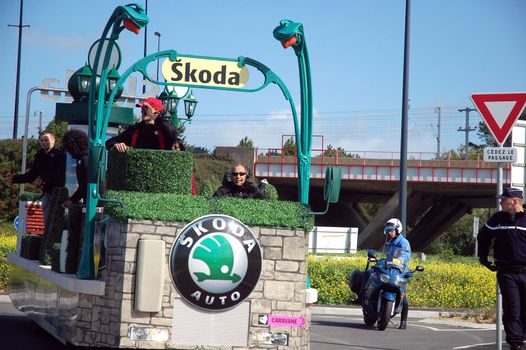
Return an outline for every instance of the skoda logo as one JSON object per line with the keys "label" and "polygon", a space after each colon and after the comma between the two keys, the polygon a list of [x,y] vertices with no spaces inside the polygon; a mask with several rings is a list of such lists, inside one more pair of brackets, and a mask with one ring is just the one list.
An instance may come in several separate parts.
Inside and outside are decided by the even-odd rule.
{"label": "skoda logo", "polygon": [[169,263],[171,276],[175,286],[183,298],[197,307],[209,310],[223,310],[232,308],[247,298],[255,287],[260,277],[262,264],[262,256],[260,247],[253,233],[240,221],[232,217],[224,215],[208,215],[199,218],[185,226],[173,245],[171,250]]}

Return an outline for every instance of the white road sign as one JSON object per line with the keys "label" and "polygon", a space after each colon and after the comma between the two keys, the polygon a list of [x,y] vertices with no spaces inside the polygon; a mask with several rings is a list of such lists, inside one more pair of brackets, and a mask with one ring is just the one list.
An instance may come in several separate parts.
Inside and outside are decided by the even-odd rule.
{"label": "white road sign", "polygon": [[513,147],[485,147],[484,150],[484,162],[510,162],[512,163],[517,162],[517,149]]}

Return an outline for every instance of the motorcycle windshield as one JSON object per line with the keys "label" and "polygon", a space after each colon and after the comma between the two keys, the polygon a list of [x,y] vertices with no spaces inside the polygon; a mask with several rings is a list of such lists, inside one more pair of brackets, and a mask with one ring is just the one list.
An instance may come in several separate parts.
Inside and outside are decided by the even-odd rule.
{"label": "motorcycle windshield", "polygon": [[403,254],[403,250],[397,247],[390,247],[392,248],[387,251],[386,258],[386,264],[388,268],[390,267],[394,267],[400,270],[400,271],[404,271],[409,268],[408,267],[408,263],[409,263],[408,259],[404,253]]}

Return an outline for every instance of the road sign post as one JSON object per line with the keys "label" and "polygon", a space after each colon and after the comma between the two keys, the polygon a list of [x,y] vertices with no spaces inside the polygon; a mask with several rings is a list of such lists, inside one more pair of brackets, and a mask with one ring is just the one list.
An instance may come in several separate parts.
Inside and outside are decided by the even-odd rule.
{"label": "road sign post", "polygon": [[[487,157],[493,161],[498,162],[497,173],[497,186],[496,193],[497,197],[501,192],[503,187],[503,174],[502,161],[513,162],[517,162],[517,151],[511,151],[510,148],[504,148],[503,145],[510,133],[513,126],[524,110],[526,106],[526,93],[521,92],[519,93],[482,93],[472,94],[471,98],[473,102],[499,146],[484,149],[484,154],[485,162]],[[496,291],[496,311],[497,317],[496,324],[497,328],[496,335],[497,349],[502,350],[502,301],[500,288],[497,280]],[[500,202],[497,198],[496,207],[497,211],[501,211]]]}

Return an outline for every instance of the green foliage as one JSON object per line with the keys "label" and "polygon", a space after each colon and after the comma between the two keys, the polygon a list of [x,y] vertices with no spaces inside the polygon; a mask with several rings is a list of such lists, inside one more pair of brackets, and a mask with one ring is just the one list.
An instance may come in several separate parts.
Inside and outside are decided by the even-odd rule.
{"label": "green foliage", "polygon": [[[196,183],[197,183],[198,194],[207,196],[207,194],[202,192],[205,186],[210,187],[211,191],[210,197],[221,185],[224,174],[228,170],[232,163],[232,159],[221,159],[214,156],[204,155],[198,155],[194,154],[194,166]],[[206,181],[206,185],[203,183]]]}
{"label": "green foliage", "polygon": [[271,200],[278,200],[278,194],[277,189],[270,183],[265,186],[264,193],[267,198]]}
{"label": "green foliage", "polygon": [[191,182],[193,161],[192,160],[192,153],[184,151],[165,151],[138,149],[130,149],[122,153],[112,150],[109,154],[107,177],[107,185],[108,189],[123,191],[137,191],[135,192],[190,194],[191,192]]}
{"label": "green foliage", "polygon": [[[22,148],[23,142],[19,139],[15,140],[10,139],[0,140],[0,221],[12,221],[18,213],[18,200],[19,184],[8,185],[7,180],[8,174],[15,174],[19,173],[21,167],[22,153]],[[34,139],[28,139],[28,148],[26,168],[29,169],[36,153],[40,146],[38,141]],[[25,189],[29,191],[39,191],[38,187],[33,184],[26,184]]]}
{"label": "green foliage", "polygon": [[283,152],[285,156],[295,156],[297,152],[296,151],[296,145],[294,139],[295,138],[290,137],[290,138],[286,140],[284,145],[283,146]]}
{"label": "green foliage", "polygon": [[37,201],[41,199],[42,194],[33,192],[23,192],[20,196],[20,201]]}
{"label": "green foliage", "polygon": [[255,225],[279,227],[297,227],[309,230],[313,227],[314,222],[312,217],[303,218],[308,211],[307,207],[295,202],[230,198],[206,198],[202,196],[194,196],[165,193],[148,193],[116,191],[107,191],[104,197],[119,200],[124,204],[123,206],[113,203],[107,204],[107,212],[119,220],[132,219],[144,219],[168,221],[184,221],[189,222],[201,216],[216,213],[234,216],[248,225]]}
{"label": "green foliage", "polygon": [[50,123],[46,126],[45,130],[52,132],[56,137],[56,147],[61,147],[62,141],[62,139],[68,128],[68,123],[66,122],[58,122],[54,119],[50,121]]}
{"label": "green foliage", "polygon": [[[432,260],[423,264],[412,259],[411,268],[415,268],[417,264],[425,266],[425,271],[421,273],[416,273],[407,287],[407,293],[410,305],[416,307],[461,308],[489,308],[495,304],[495,292],[496,278],[494,274],[476,262],[463,261],[445,262]],[[351,303],[357,296],[350,290],[347,284],[347,279],[355,269],[363,270],[366,264],[365,252],[354,256],[345,258],[333,258],[308,256],[308,271],[312,288],[318,289],[318,304],[330,304],[343,305]]]}
{"label": "green foliage", "polygon": [[236,147],[243,147],[250,148],[254,147],[253,144],[253,140],[251,139],[247,136],[246,136],[240,140],[238,146]]}
{"label": "green foliage", "polygon": [[16,243],[17,237],[14,235],[9,235],[2,233],[0,233],[0,257],[6,257],[8,253],[14,252],[16,248]]}

